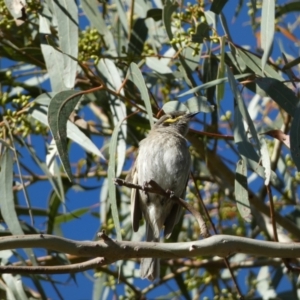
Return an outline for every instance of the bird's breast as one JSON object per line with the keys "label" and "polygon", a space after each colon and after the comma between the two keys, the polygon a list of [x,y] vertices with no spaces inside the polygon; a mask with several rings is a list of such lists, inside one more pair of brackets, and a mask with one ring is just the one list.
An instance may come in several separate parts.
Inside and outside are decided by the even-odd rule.
{"label": "bird's breast", "polygon": [[190,156],[186,141],[183,137],[172,137],[168,134],[161,134],[159,140],[155,140],[150,137],[149,141],[144,140],[140,147],[139,152],[138,177],[139,185],[151,179],[154,180],[164,189],[170,189],[179,197],[185,188],[186,182],[189,174],[190,166]]}

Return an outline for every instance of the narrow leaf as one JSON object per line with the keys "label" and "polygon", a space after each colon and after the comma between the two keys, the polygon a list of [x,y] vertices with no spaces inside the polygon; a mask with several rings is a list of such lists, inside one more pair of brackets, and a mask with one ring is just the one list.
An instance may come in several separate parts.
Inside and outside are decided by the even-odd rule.
{"label": "narrow leaf", "polygon": [[220,14],[225,5],[228,1],[229,0],[213,0],[213,2],[210,9],[211,11],[217,14]]}
{"label": "narrow leaf", "polygon": [[[124,103],[116,96],[112,94],[109,94],[109,101],[110,109],[112,113],[113,117],[113,122],[115,126],[120,122],[123,124],[119,127],[118,143],[117,150],[118,155],[116,175],[117,177],[121,174],[125,161],[126,143],[127,131],[126,112],[126,107]],[[124,96],[124,91],[122,87],[122,79],[120,73],[113,60],[107,59],[101,59],[97,67],[101,73],[108,86],[112,89],[119,92],[120,94]]]}
{"label": "narrow leaf", "polygon": [[189,99],[185,102],[183,103],[186,105],[190,112],[198,112],[209,113],[214,111],[215,107],[208,102],[206,97],[202,96],[197,96],[199,97],[193,97]]}
{"label": "narrow leaf", "polygon": [[111,205],[112,215],[113,218],[118,240],[122,240],[120,223],[119,218],[117,203],[116,194],[116,187],[114,183],[114,180],[116,176],[116,171],[115,173],[116,165],[116,157],[117,141],[120,128],[122,124],[121,120],[114,129],[111,139],[109,149],[109,154],[110,156],[108,170],[108,177],[109,191],[108,189],[109,196],[109,200]]}
{"label": "narrow leaf", "polygon": [[294,113],[294,117],[292,121],[290,132],[291,156],[298,170],[299,173],[300,171],[300,105],[298,105],[297,108]]}
{"label": "narrow leaf", "polygon": [[[219,84],[221,84],[229,80],[228,79],[227,77],[223,77],[225,78],[216,79],[201,85],[191,89],[177,96],[177,97],[181,97],[198,92],[198,91],[202,90],[215,86]],[[234,78],[238,80],[239,79],[247,77],[253,74],[247,73],[247,74],[243,74],[234,76]]]}
{"label": "narrow leaf", "polygon": [[172,14],[177,10],[178,6],[177,2],[174,2],[170,0],[166,0],[163,11],[163,19],[164,25],[166,29],[167,33],[168,36],[170,41],[173,39],[173,34],[171,26],[172,18]]}
{"label": "narrow leaf", "polygon": [[57,21],[57,26],[59,41],[60,50],[67,55],[63,55],[64,74],[63,81],[67,88],[73,88],[75,83],[76,74],[77,68],[77,62],[69,56],[76,58],[78,57],[78,9],[77,5],[75,1],[61,0],[54,0],[53,3],[54,13],[56,17]]}
{"label": "narrow leaf", "polygon": [[251,222],[252,218],[249,199],[248,191],[247,174],[247,165],[246,160],[242,158],[238,161],[236,170],[235,179],[235,200],[237,204],[237,207],[243,219],[248,222]]}
{"label": "narrow leaf", "polygon": [[172,69],[168,66],[166,64],[162,63],[162,60],[155,57],[146,57],[146,65],[154,71],[158,73],[159,74],[171,74],[173,73]]}
{"label": "narrow leaf", "polygon": [[166,113],[172,112],[175,111],[188,111],[188,108],[182,103],[178,101],[174,100],[175,101],[170,101],[164,104],[162,108],[161,109]]}
{"label": "narrow leaf", "polygon": [[150,8],[147,12],[146,18],[152,18],[156,21],[158,21],[162,20],[162,9],[158,8],[152,8],[151,10]]}
{"label": "narrow leaf", "polygon": [[9,229],[13,235],[20,235],[24,234],[19,222],[15,209],[13,190],[13,161],[12,154],[9,150],[5,149],[3,154],[0,159],[0,188],[1,192],[0,195],[0,200],[1,210],[2,216]]}
{"label": "narrow leaf", "polygon": [[299,101],[298,99],[292,90],[288,88],[285,84],[278,80],[274,78],[257,78],[256,81],[257,85],[263,90],[282,108],[289,114],[292,116],[294,116]]}
{"label": "narrow leaf", "polygon": [[149,94],[143,76],[139,68],[135,63],[131,63],[127,73],[127,78],[131,80],[137,87],[139,90],[141,94],[141,96],[145,104],[145,107],[149,118],[151,129],[154,125],[152,109]]}
{"label": "narrow leaf", "polygon": [[[220,42],[221,50],[220,48],[221,56],[220,61],[218,69],[218,74],[217,79],[224,78],[225,74],[225,45],[226,41],[225,36],[224,36],[220,38]],[[217,103],[219,107],[220,102],[224,96],[225,85],[224,82],[219,84],[218,83],[216,93]]]}
{"label": "narrow leaf", "polygon": [[260,137],[260,144],[261,162],[264,169],[265,177],[265,182],[264,182],[266,186],[269,185],[271,174],[271,162],[269,153],[266,141],[265,140],[263,137]]}
{"label": "narrow leaf", "polygon": [[263,56],[261,62],[261,66],[263,72],[268,59],[269,55],[270,54],[273,42],[275,29],[275,0],[263,0],[262,5],[261,31],[261,44],[262,48],[264,51]]}
{"label": "narrow leaf", "polygon": [[211,30],[210,26],[205,22],[204,23],[200,23],[197,25],[195,34],[192,34],[191,36],[191,40],[193,43],[197,43],[201,44],[204,41],[209,39],[210,30]]}
{"label": "narrow leaf", "polygon": [[257,147],[260,147],[260,144],[256,129],[252,120],[250,116],[241,94],[237,87],[237,84],[232,73],[231,69],[227,66],[227,71],[229,82],[230,87],[234,95],[234,97],[238,106],[238,108],[244,120],[247,124],[250,130],[252,137],[256,143]]}
{"label": "narrow leaf", "polygon": [[139,57],[142,53],[144,48],[144,44],[147,38],[148,34],[148,28],[145,23],[145,19],[143,18],[138,18],[135,22],[132,29],[130,36],[130,39],[128,47],[128,52],[130,55]]}
{"label": "narrow leaf", "polygon": [[[254,54],[242,48],[236,47],[238,53],[241,58],[250,69],[256,74],[260,75],[262,74],[262,70],[261,65],[262,67],[262,62],[261,58]],[[266,76],[274,78],[280,81],[283,81],[284,79],[272,66],[267,63],[264,68],[264,73]]]}
{"label": "narrow leaf", "polygon": [[47,40],[44,36],[51,35],[50,26],[49,26],[47,18],[41,14],[39,14],[39,29],[41,44],[41,49],[50,79],[52,90],[58,92],[63,90],[66,88],[64,82],[64,71],[63,54],[57,50],[51,45],[49,45]]}
{"label": "narrow leaf", "polygon": [[282,70],[286,70],[291,68],[295,66],[298,66],[300,63],[300,57],[297,57],[297,58],[291,61],[290,62],[285,64]]}
{"label": "narrow leaf", "polygon": [[82,95],[75,91],[64,91],[57,94],[53,98],[50,103],[48,113],[48,121],[50,129],[54,138],[61,161],[70,181],[72,181],[72,174],[70,166],[67,145],[67,122],[70,115],[81,98]]}
{"label": "narrow leaf", "polygon": [[[106,159],[89,137],[82,132],[76,125],[68,120],[67,123],[67,137],[69,138],[78,144],[84,149],[89,152],[100,157],[105,160],[107,160]],[[49,126],[47,118],[48,107],[40,106],[35,106],[29,109],[29,114],[34,118],[42,123],[47,126]],[[41,99],[41,103],[45,101]]]}

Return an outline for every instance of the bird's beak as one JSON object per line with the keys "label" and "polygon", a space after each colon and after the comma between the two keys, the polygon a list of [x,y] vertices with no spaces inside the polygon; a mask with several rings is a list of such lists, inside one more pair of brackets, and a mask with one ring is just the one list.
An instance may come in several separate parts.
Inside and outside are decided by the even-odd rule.
{"label": "bird's beak", "polygon": [[190,119],[192,118],[200,112],[193,112],[195,113],[190,113],[185,116]]}

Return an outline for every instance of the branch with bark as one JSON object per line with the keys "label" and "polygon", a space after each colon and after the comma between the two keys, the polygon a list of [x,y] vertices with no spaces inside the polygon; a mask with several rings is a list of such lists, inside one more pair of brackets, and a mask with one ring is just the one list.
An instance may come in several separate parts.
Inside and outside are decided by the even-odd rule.
{"label": "branch with bark", "polygon": [[0,238],[0,250],[20,248],[41,248],[70,254],[91,259],[83,263],[79,263],[65,266],[12,266],[8,265],[4,266],[0,266],[0,273],[10,273],[14,274],[31,273],[45,274],[62,273],[74,273],[114,263],[119,260],[148,257],[167,259],[176,259],[184,257],[189,258],[193,257],[214,256],[226,257],[236,253],[242,253],[258,257],[296,258],[300,258],[300,243],[283,243],[255,240],[248,238],[225,235],[216,235],[200,241],[177,243],[132,242],[126,241],[118,241],[111,239],[103,233],[99,235],[103,240],[98,242],[90,241],[77,241],[51,235],[20,235]]}

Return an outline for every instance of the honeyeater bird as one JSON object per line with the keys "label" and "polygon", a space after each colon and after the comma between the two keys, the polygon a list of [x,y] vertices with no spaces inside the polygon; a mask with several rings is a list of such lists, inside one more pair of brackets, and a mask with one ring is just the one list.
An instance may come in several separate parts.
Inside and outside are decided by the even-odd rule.
{"label": "honeyeater bird", "polygon": [[[141,186],[153,179],[162,189],[173,191],[176,197],[184,198],[191,165],[191,160],[186,138],[185,137],[189,128],[189,120],[198,113],[188,113],[180,111],[176,111],[165,114],[161,117],[154,126],[147,137],[140,142],[139,147],[138,155],[132,168],[125,180]],[[164,226],[164,238],[169,238],[175,225],[180,218],[182,211],[181,207],[171,199],[165,197],[157,194],[147,192],[140,190],[132,189],[131,194],[131,216],[133,229],[136,233],[139,228],[139,223],[143,216],[146,222],[146,242],[159,242],[160,233]],[[141,262],[141,277],[153,280],[158,277],[160,272],[159,259],[151,258],[143,258]]]}

